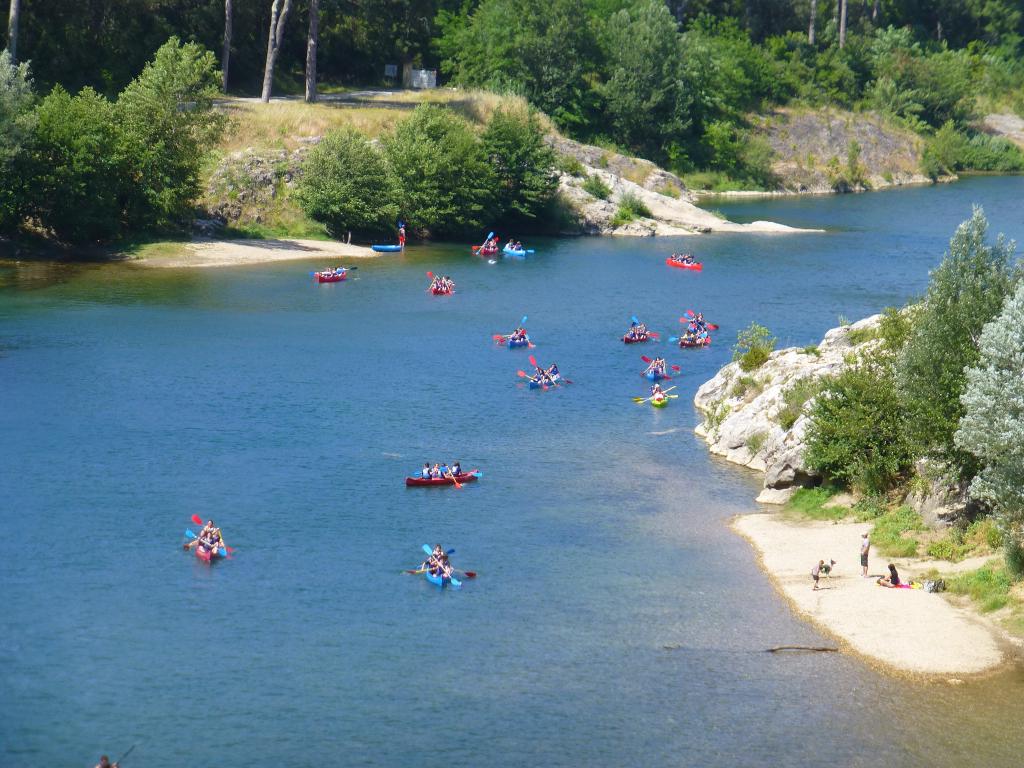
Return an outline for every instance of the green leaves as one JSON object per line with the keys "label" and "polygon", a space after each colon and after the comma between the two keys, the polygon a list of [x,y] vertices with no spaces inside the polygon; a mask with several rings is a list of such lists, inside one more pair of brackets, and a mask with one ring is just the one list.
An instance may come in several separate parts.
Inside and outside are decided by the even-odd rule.
{"label": "green leaves", "polygon": [[398,211],[395,180],[379,148],[354,129],[345,129],[330,134],[311,151],[305,162],[296,194],[298,202],[308,216],[324,223],[332,236],[340,236],[349,231],[372,234],[385,232],[393,228]]}
{"label": "green leaves", "polygon": [[481,138],[485,154],[494,176],[494,203],[506,223],[513,226],[535,220],[550,202],[558,187],[554,153],[544,140],[544,133],[534,111],[519,112],[508,109],[500,109],[495,112]]}

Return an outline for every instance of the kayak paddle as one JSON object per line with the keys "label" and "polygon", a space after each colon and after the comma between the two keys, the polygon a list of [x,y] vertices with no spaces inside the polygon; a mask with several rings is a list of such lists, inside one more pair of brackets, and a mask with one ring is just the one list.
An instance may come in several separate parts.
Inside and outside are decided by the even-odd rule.
{"label": "kayak paddle", "polygon": [[203,526],[204,524],[203,520],[197,514],[193,514],[191,517],[192,522],[199,526]]}
{"label": "kayak paddle", "polygon": [[[634,397],[632,398],[635,403],[640,404],[652,399],[654,398],[653,394],[652,396],[645,398]],[[677,388],[677,385],[669,388],[662,391],[662,394],[666,394],[671,391]]]}

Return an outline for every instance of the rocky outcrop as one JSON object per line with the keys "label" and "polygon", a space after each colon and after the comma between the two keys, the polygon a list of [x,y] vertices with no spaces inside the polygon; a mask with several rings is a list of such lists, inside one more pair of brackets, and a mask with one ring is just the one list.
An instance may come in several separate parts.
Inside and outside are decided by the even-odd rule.
{"label": "rocky outcrop", "polygon": [[257,150],[252,148],[232,153],[224,157],[208,179],[202,202],[206,214],[205,219],[230,223],[264,223],[265,217],[277,207],[282,205],[286,191],[292,188],[302,173],[302,163],[311,146],[317,140],[309,140],[295,150]]}
{"label": "rocky outcrop", "polygon": [[785,503],[795,488],[816,483],[819,477],[804,464],[805,440],[808,407],[813,401],[819,379],[838,373],[853,362],[865,348],[873,343],[881,315],[875,315],[850,325],[830,330],[817,347],[789,348],[773,352],[761,367],[748,373],[742,370],[738,362],[731,362],[698,389],[694,402],[704,420],[694,431],[706,440],[712,453],[722,456],[727,460],[765,473],[764,490],[757,500],[768,503]]}
{"label": "rocky outcrop", "polygon": [[[922,141],[911,131],[893,126],[875,113],[855,113],[832,109],[813,110],[785,108],[755,119],[755,134],[767,141],[773,153],[772,170],[777,178],[779,191],[794,193],[824,193],[873,189],[910,184],[923,184],[931,181],[921,170]],[[853,146],[860,148],[850,155]]]}
{"label": "rocky outcrop", "polygon": [[941,468],[933,465],[924,458],[915,463],[915,478],[905,502],[921,516],[924,523],[932,528],[940,528],[951,524],[958,520],[972,518],[976,512],[975,503],[969,498],[969,483],[955,482],[945,477]]}
{"label": "rocky outcrop", "polygon": [[1013,142],[1024,150],[1024,118],[1011,113],[995,113],[986,115],[981,122],[980,129],[988,134],[1003,137]]}
{"label": "rocky outcrop", "polygon": [[[579,167],[572,173],[562,172],[559,180],[560,194],[576,213],[576,224],[563,234],[619,235],[626,236],[681,235],[715,232],[795,232],[804,231],[772,222],[759,221],[748,224],[736,224],[698,207],[692,202],[694,197],[678,177],[645,160],[630,158],[602,148],[583,144],[558,136],[549,136],[548,141],[556,152],[577,162]],[[620,204],[626,196],[632,196],[650,212],[650,216],[639,216],[624,222],[620,212]],[[599,180],[610,192],[606,198],[596,197],[585,188],[589,179]]]}

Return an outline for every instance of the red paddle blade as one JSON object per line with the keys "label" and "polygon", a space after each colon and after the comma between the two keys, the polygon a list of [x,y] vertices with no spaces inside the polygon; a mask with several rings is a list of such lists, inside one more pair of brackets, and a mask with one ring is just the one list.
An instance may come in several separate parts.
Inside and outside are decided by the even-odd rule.
{"label": "red paddle blade", "polygon": [[532,354],[529,358],[529,360],[530,364],[538,368],[537,363],[535,358]]}
{"label": "red paddle blade", "polygon": [[192,522],[197,525],[204,526],[204,521],[197,514],[193,514],[191,517]]}
{"label": "red paddle blade", "polygon": [[652,359],[644,355],[641,355],[641,359],[643,362],[650,363],[652,362]]}
{"label": "red paddle blade", "polygon": [[433,275],[432,271],[427,271],[426,274],[428,278],[433,279],[434,275]]}
{"label": "red paddle blade", "polygon": [[660,334],[656,332],[650,331],[648,331],[648,335],[653,338],[660,338]]}
{"label": "red paddle blade", "polygon": [[691,310],[686,310],[684,314],[691,318],[695,317],[695,313]]}
{"label": "red paddle blade", "polygon": [[709,323],[707,326],[709,330],[716,330],[720,329],[718,324],[713,324]]}
{"label": "red paddle blade", "polygon": [[472,579],[477,577],[477,572],[473,571],[465,571],[464,573],[463,571],[464,577],[464,578],[468,579]]}
{"label": "red paddle blade", "polygon": [[529,375],[525,372],[521,370],[518,370],[517,373],[518,376],[521,377],[529,378]]}
{"label": "red paddle blade", "polygon": [[682,371],[681,370],[680,366],[676,365],[671,365],[671,367],[674,371],[678,372]]}

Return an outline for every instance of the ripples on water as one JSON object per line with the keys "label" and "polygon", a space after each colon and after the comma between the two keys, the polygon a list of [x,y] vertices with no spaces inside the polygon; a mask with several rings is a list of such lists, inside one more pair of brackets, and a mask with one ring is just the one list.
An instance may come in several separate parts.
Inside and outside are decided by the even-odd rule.
{"label": "ripples on water", "polygon": [[[1024,236],[1024,179],[999,178],[901,192],[718,205],[730,217],[828,228],[816,235],[541,241],[536,259],[490,265],[453,246],[422,247],[367,265],[347,284],[311,286],[302,262],[241,269],[149,271],[127,265],[68,267],[32,264],[0,267],[0,484],[5,534],[0,543],[0,763],[7,766],[83,764],[136,742],[138,764],[172,767],[201,760],[222,765],[498,765],[603,766],[1020,765],[1024,684],[1020,670],[961,686],[930,685],[879,675],[857,659],[836,654],[772,655],[767,646],[828,642],[792,615],[758,571],[750,548],[725,527],[729,516],[751,510],[760,477],[709,457],[693,434],[692,392],[727,360],[734,332],[757,319],[787,344],[814,344],[841,314],[853,320],[918,293],[972,202],[984,203],[995,230]],[[668,355],[683,366],[678,400],[662,412],[629,401],[646,390],[639,349],[617,341],[634,312],[667,337],[689,307],[723,325],[712,349]],[[489,336],[508,331],[525,312],[541,363],[556,362],[577,385],[545,393],[528,391],[514,374],[530,354],[494,348]],[[216,515],[238,556],[211,569],[182,554],[178,540],[191,512]],[[441,592],[400,571],[419,562],[421,542],[455,546],[454,564],[481,572],[461,593]],[[444,457],[485,469],[484,480],[461,490],[402,488],[404,473]],[[665,253],[692,248],[707,264],[700,276],[663,267]],[[444,300],[425,295],[427,268],[453,274],[458,295]]]}

